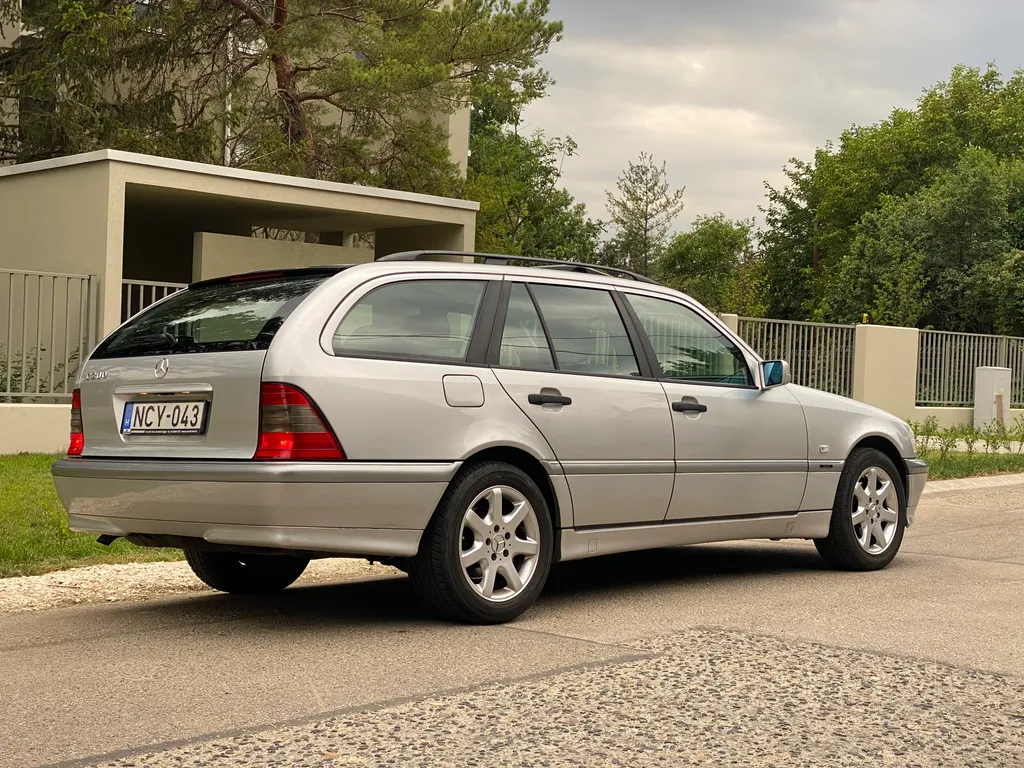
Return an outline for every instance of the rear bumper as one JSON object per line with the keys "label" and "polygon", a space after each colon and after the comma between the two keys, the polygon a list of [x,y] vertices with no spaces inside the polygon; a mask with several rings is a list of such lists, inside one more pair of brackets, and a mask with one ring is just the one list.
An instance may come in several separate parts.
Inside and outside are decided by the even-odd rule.
{"label": "rear bumper", "polygon": [[907,526],[912,525],[920,499],[927,481],[928,468],[927,463],[919,459],[904,459],[907,478]]}
{"label": "rear bumper", "polygon": [[233,461],[189,461],[65,459],[56,462],[51,471],[72,530],[116,536],[142,534],[193,537],[218,545],[295,549],[367,556],[410,556],[416,553],[420,537],[449,481],[458,469],[459,463],[281,463]]}

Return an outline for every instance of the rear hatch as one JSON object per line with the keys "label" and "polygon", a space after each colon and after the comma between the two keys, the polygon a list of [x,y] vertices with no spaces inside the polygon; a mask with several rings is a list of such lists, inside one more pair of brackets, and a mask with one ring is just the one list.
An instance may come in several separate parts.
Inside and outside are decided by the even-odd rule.
{"label": "rear hatch", "polygon": [[195,284],[185,291],[178,292],[128,321],[98,346],[83,369],[80,381],[85,457],[224,459],[252,459],[258,443],[261,376],[267,349],[284,320],[311,291],[339,269],[327,268],[246,275]]}

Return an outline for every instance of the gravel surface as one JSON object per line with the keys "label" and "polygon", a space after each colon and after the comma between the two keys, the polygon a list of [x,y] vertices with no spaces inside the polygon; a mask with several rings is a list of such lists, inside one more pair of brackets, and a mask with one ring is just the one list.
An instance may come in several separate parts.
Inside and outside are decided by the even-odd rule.
{"label": "gravel surface", "polygon": [[243,734],[100,764],[109,768],[148,766],[731,766],[751,768],[774,766],[956,766],[1024,766],[1024,681],[936,664],[732,631],[700,629],[627,644],[651,656],[640,660],[573,670],[518,684],[498,684],[369,711],[355,712],[306,724]]}
{"label": "gravel surface", "polygon": [[[164,562],[102,565],[82,567],[35,576],[0,579],[0,615],[43,610],[86,603],[137,601],[172,595],[210,591],[192,572],[185,562]],[[345,559],[313,560],[297,584],[325,582],[400,573],[396,569],[371,564],[365,560]]]}

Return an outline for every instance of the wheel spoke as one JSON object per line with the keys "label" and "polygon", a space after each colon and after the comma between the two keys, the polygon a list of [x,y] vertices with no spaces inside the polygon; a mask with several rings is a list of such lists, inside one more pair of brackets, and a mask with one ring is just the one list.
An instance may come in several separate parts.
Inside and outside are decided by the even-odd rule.
{"label": "wheel spoke", "polygon": [[486,560],[483,569],[483,578],[481,582],[480,587],[483,596],[489,598],[493,596],[496,577],[498,570],[497,563],[490,560]]}
{"label": "wheel spoke", "polygon": [[536,542],[528,539],[521,539],[516,537],[512,540],[510,549],[516,554],[527,556],[533,556],[538,554],[540,545]]}
{"label": "wheel spoke", "polygon": [[497,486],[492,488],[488,496],[489,509],[486,521],[489,525],[493,525],[502,517],[503,501],[503,493],[501,487]]}
{"label": "wheel spoke", "polygon": [[868,491],[858,482],[854,488],[854,495],[856,499],[861,507],[865,506],[871,501],[870,496]]}
{"label": "wheel spoke", "polygon": [[866,549],[870,546],[871,540],[871,533],[872,527],[866,521],[861,527],[861,533],[859,539],[861,546]]}
{"label": "wheel spoke", "polygon": [[465,523],[477,534],[477,538],[481,541],[490,533],[490,525],[483,519],[471,508],[466,514],[464,519]]}
{"label": "wheel spoke", "polygon": [[511,562],[506,561],[499,564],[497,568],[505,578],[508,588],[513,592],[517,592],[522,589],[523,583],[518,572]]}
{"label": "wheel spoke", "polygon": [[868,471],[867,475],[868,477],[868,485],[867,490],[869,497],[877,498],[878,494],[877,492],[878,482],[878,473],[876,467],[871,467]]}
{"label": "wheel spoke", "polygon": [[524,500],[514,505],[511,515],[504,519],[505,524],[513,530],[519,526],[526,518],[532,509],[528,502]]}
{"label": "wheel spoke", "polygon": [[864,523],[867,517],[866,511],[862,508],[858,508],[856,512],[852,516],[852,521],[854,525],[858,525]]}
{"label": "wheel spoke", "polygon": [[888,498],[893,488],[891,480],[882,483],[876,494],[876,498],[881,502]]}
{"label": "wheel spoke", "polygon": [[886,538],[883,529],[882,524],[880,520],[875,520],[872,529],[877,545],[883,549],[886,545]]}
{"label": "wheel spoke", "polygon": [[886,507],[882,507],[879,509],[881,521],[888,523],[896,523],[898,519],[898,513]]}
{"label": "wheel spoke", "polygon": [[480,543],[476,543],[470,550],[462,553],[460,558],[463,568],[467,568],[483,561],[487,558],[486,548]]}

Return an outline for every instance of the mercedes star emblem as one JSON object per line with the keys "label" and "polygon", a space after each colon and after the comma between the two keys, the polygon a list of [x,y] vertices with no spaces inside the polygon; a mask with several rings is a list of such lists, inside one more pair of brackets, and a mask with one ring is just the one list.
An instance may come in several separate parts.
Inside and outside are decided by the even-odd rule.
{"label": "mercedes star emblem", "polygon": [[169,368],[169,362],[167,358],[162,358],[157,364],[154,371],[155,375],[158,379],[162,379],[166,374]]}

